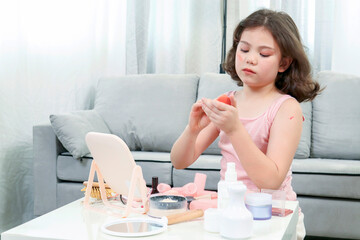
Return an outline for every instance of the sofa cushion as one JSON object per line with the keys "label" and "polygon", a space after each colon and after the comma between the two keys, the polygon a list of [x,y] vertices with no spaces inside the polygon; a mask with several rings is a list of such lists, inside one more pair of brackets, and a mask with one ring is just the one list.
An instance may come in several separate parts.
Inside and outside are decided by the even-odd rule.
{"label": "sofa cushion", "polygon": [[360,161],[355,160],[333,159],[328,159],[313,158],[309,159],[294,159],[292,165],[292,172],[302,173],[323,174],[353,175],[357,175],[360,176]]}
{"label": "sofa cushion", "polygon": [[360,199],[360,161],[354,160],[330,159],[294,159],[292,165],[293,179],[292,184],[296,193],[300,195],[312,196],[329,197],[345,198]]}
{"label": "sofa cushion", "polygon": [[[84,157],[80,159],[77,161],[70,155],[72,154],[65,153],[60,154],[57,159],[56,172],[57,178],[62,181],[81,182],[86,181],[88,180],[92,159],[91,157]],[[96,175],[95,177],[95,181],[97,181]]]}
{"label": "sofa cushion", "polygon": [[312,148],[311,153],[312,157],[321,158],[356,159],[360,159],[360,126],[359,122],[360,118],[360,95],[353,92],[360,89],[360,77],[327,71],[319,73],[318,80],[322,87],[326,87],[320,95],[314,99],[313,104]]}
{"label": "sofa cushion", "polygon": [[[226,92],[239,89],[235,81],[231,79],[230,75],[226,74],[206,73],[201,76],[199,83],[198,95],[197,100],[198,100],[204,97],[213,99],[217,97]],[[218,146],[219,138],[218,138],[203,152],[206,154],[222,154]]]}
{"label": "sofa cushion", "polygon": [[152,181],[152,177],[157,176],[159,183],[165,183],[171,185],[172,183],[172,164],[170,158],[170,153],[160,152],[150,152],[136,151],[132,151],[132,154],[135,160],[137,165],[141,166],[143,173],[143,175],[147,185],[151,186]]}
{"label": "sofa cushion", "polygon": [[221,167],[221,163],[220,162],[222,157],[221,155],[217,155],[203,154],[204,155],[200,155],[200,156],[194,163],[187,167],[187,169],[192,169],[197,170],[195,169],[210,170],[216,170],[220,171]]}
{"label": "sofa cushion", "polygon": [[303,102],[299,105],[301,105],[303,115],[305,120],[304,120],[302,128],[302,133],[300,141],[297,149],[295,154],[295,158],[300,159],[304,159],[309,158],[310,154],[311,138],[311,133],[312,113],[312,103],[310,102]]}
{"label": "sofa cushion", "polygon": [[110,133],[109,130],[101,116],[94,110],[84,110],[65,114],[50,115],[50,119],[52,127],[55,133],[59,140],[63,145],[74,157],[78,159],[90,153],[86,144],[85,139],[86,134],[91,131],[105,133]]}
{"label": "sofa cushion", "polygon": [[217,184],[220,179],[220,172],[221,166],[220,161],[222,157],[221,155],[217,155],[203,154],[191,165],[185,169],[173,169],[173,183],[174,187],[179,187],[193,181],[196,173],[203,173],[207,175],[206,184],[205,188],[209,190],[217,190]]}
{"label": "sofa cushion", "polygon": [[[172,177],[172,165],[170,159],[170,153],[158,152],[139,152],[133,151],[132,154],[137,165],[141,166],[143,173],[143,175],[147,185],[151,185],[153,175],[154,176],[158,176],[159,182],[168,184],[172,184],[171,175]],[[63,153],[58,156],[56,169],[57,173],[57,178],[62,181],[73,182],[80,182],[87,181],[89,175],[92,159],[91,155],[81,158],[80,161],[76,161],[69,153]],[[95,182],[97,179],[95,175]]]}
{"label": "sofa cushion", "polygon": [[107,78],[99,80],[94,108],[103,118],[107,124],[111,132],[124,140],[131,150],[154,151],[170,152],[172,145],[181,134],[188,122],[188,119],[191,108],[196,99],[198,80],[197,75],[183,74],[170,75],[166,74],[131,75],[114,78]]}
{"label": "sofa cushion", "polygon": [[195,178],[195,174],[197,173],[201,173],[206,175],[206,179],[205,188],[207,190],[217,190],[217,185],[220,180],[220,175],[219,170],[213,170],[193,169],[173,169],[173,186],[176,187],[181,187],[190,182],[193,182]]}
{"label": "sofa cushion", "polygon": [[301,173],[293,173],[292,185],[294,190],[298,195],[309,196],[339,198],[360,199],[360,176],[342,175],[321,174]]}

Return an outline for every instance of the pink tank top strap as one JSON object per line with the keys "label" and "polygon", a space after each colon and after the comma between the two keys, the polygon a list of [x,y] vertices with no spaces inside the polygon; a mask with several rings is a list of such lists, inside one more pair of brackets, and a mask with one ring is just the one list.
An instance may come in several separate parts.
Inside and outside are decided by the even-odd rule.
{"label": "pink tank top strap", "polygon": [[268,109],[266,113],[267,118],[270,123],[272,123],[277,113],[283,102],[287,100],[288,99],[293,98],[292,96],[288,95],[284,95],[275,100],[275,101]]}
{"label": "pink tank top strap", "polygon": [[236,91],[234,90],[230,91],[229,91],[225,93],[229,98],[233,93],[234,95]]}

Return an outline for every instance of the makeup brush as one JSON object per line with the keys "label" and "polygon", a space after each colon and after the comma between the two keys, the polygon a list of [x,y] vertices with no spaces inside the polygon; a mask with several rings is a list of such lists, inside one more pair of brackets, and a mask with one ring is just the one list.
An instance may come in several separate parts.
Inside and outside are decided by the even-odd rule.
{"label": "makeup brush", "polygon": [[204,215],[204,211],[200,209],[195,209],[197,210],[190,210],[183,213],[179,213],[167,216],[166,217],[168,220],[168,225],[170,225],[178,223],[187,221],[201,217]]}
{"label": "makeup brush", "polygon": [[[90,196],[90,197],[95,198],[98,200],[102,199],[101,198],[100,187],[98,182],[93,182],[91,191]],[[105,182],[105,189],[107,198],[114,197],[116,196],[116,194]],[[82,189],[80,190],[85,192],[87,187],[88,182],[86,181],[82,183],[84,184],[82,185],[86,186]]]}

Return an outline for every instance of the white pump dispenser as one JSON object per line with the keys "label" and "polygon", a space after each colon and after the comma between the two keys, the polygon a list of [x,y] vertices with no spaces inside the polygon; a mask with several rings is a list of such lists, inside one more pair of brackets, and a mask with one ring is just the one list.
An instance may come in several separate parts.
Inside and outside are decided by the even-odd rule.
{"label": "white pump dispenser", "polygon": [[225,179],[218,182],[218,209],[225,209],[228,203],[229,199],[229,194],[227,188],[231,185],[243,185],[242,181],[237,181],[237,175],[234,162],[228,162],[227,165],[227,169],[225,173]]}
{"label": "white pump dispenser", "polygon": [[252,214],[246,207],[244,201],[244,197],[247,187],[243,184],[234,184],[229,186],[228,190],[230,199],[226,208],[222,211],[220,223],[220,235],[226,238],[237,239],[249,238],[252,234],[253,224],[253,218]]}

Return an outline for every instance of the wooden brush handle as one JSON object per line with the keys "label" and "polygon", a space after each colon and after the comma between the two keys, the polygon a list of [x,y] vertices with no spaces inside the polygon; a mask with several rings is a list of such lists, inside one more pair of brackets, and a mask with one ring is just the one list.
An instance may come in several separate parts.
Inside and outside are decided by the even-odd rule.
{"label": "wooden brush handle", "polygon": [[[98,182],[93,182],[92,187],[100,187],[100,186]],[[110,188],[105,182],[104,185],[105,183],[105,188],[107,189],[111,189]],[[87,186],[88,182],[86,181],[82,183],[84,184],[82,185]]]}
{"label": "wooden brush handle", "polygon": [[179,213],[167,216],[166,216],[168,220],[168,225],[172,225],[173,224],[182,222],[198,218],[198,217],[202,217],[204,213],[202,209],[198,209],[194,210],[190,210],[183,213]]}

